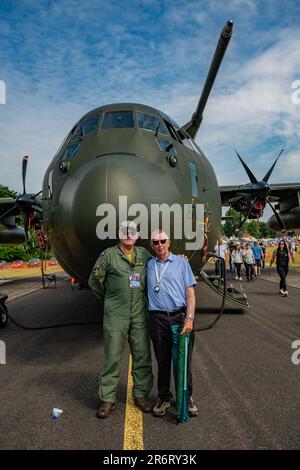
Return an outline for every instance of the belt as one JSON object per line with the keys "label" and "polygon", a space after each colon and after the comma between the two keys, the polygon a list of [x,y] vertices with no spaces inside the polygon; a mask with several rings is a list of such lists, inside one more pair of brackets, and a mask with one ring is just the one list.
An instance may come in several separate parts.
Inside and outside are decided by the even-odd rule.
{"label": "belt", "polygon": [[176,310],[170,311],[154,310],[150,310],[149,313],[152,314],[160,314],[167,315],[171,317],[173,317],[181,313],[185,313],[186,311],[186,307],[182,307]]}

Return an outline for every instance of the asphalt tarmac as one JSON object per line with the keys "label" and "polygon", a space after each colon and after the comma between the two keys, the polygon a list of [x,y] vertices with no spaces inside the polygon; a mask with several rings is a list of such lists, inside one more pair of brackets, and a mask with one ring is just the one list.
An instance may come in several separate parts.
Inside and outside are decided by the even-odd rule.
{"label": "asphalt tarmac", "polygon": [[[300,339],[300,289],[290,287],[288,298],[279,297],[277,284],[260,278],[251,283],[241,282],[242,287],[247,293],[251,309],[242,311],[237,305],[227,303],[223,317],[213,329],[196,335],[193,359],[194,385],[194,398],[199,407],[199,415],[188,423],[176,425],[174,408],[163,418],[154,418],[151,414],[143,415],[143,437],[145,450],[232,449],[300,449],[300,366],[292,363],[292,342]],[[9,323],[7,328],[0,330],[0,339],[6,343],[6,365],[0,365],[1,386],[0,393],[0,449],[95,449],[112,450],[123,449],[129,352],[128,347],[124,352],[117,407],[110,417],[104,420],[96,419],[95,414],[98,405],[97,380],[103,361],[102,325],[78,326],[40,331],[23,331]],[[72,291],[69,281],[60,280],[56,289],[40,289],[30,284],[32,292],[22,297],[15,297],[13,284],[1,287],[1,291],[9,293],[11,300],[8,304],[10,314],[27,325],[36,326],[79,321],[101,321],[98,302],[90,292],[85,290]],[[201,283],[197,288],[198,312],[196,326],[208,324],[215,316],[222,299]],[[50,420],[53,407],[63,409],[63,415],[56,421]],[[156,402],[155,387],[150,397]],[[31,281],[23,282],[25,291]],[[239,286],[238,281],[231,281],[234,285]],[[153,360],[154,374],[157,369]]]}

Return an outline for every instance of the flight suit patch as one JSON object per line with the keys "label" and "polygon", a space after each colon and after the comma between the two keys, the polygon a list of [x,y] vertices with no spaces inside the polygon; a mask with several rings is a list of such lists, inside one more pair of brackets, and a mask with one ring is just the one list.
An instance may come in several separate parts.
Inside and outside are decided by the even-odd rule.
{"label": "flight suit patch", "polygon": [[96,267],[94,267],[92,274],[93,278],[98,279],[101,277],[100,269],[97,265]]}
{"label": "flight suit patch", "polygon": [[144,263],[143,259],[136,259],[135,264],[135,266],[143,266],[144,264]]}

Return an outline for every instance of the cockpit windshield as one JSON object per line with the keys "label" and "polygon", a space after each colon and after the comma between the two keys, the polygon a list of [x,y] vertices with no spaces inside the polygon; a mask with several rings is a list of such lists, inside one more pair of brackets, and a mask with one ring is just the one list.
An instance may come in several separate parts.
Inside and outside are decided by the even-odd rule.
{"label": "cockpit windshield", "polygon": [[102,125],[102,129],[129,128],[133,128],[134,126],[134,121],[133,112],[131,111],[114,111],[112,112],[107,112],[105,113]]}
{"label": "cockpit windshield", "polygon": [[65,151],[62,158],[62,161],[66,161],[68,160],[75,155],[81,144],[77,143],[69,146]]}
{"label": "cockpit windshield", "polygon": [[83,120],[76,126],[72,135],[72,139],[78,139],[78,138],[91,133],[95,132],[98,126],[98,124],[100,116],[96,115]]}
{"label": "cockpit windshield", "polygon": [[162,134],[169,135],[168,129],[167,128],[164,122],[161,118],[144,113],[140,112],[138,112],[138,127],[143,129]]}

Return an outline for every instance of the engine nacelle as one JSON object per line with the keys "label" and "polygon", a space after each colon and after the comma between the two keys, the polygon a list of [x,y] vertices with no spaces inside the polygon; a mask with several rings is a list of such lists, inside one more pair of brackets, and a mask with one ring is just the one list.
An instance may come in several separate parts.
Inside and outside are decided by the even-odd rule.
{"label": "engine nacelle", "polygon": [[[296,207],[285,213],[280,213],[280,215],[284,223],[287,230],[300,230],[300,207]],[[268,226],[273,230],[278,232],[281,231],[280,227],[274,215],[267,221]]]}

